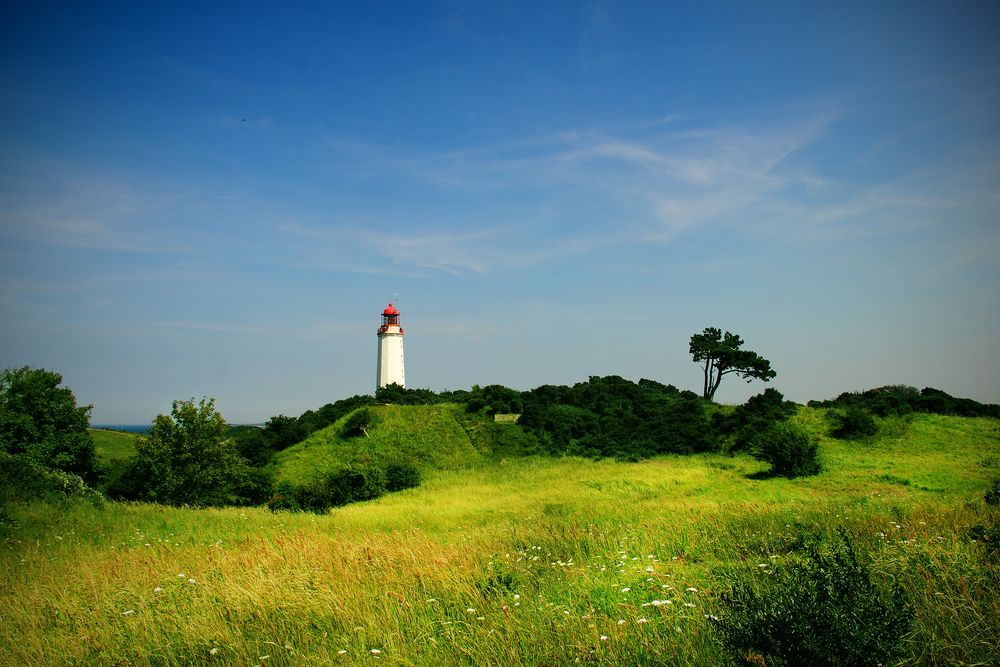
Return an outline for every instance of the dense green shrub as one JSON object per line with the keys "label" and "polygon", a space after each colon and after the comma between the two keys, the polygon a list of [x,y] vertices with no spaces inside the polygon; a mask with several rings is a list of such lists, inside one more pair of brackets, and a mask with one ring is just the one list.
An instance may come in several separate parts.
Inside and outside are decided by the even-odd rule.
{"label": "dense green shrub", "polygon": [[286,481],[281,482],[275,485],[273,494],[266,504],[273,510],[303,510],[324,513],[331,508],[380,497],[388,491],[386,470],[376,465],[364,465],[339,468],[318,477],[303,485],[294,485]]}
{"label": "dense green shrub", "polygon": [[137,442],[137,453],[129,463],[129,469],[109,491],[114,497],[176,505],[210,506],[237,505],[246,502],[239,493],[250,484],[248,463],[238,452],[223,417],[215,408],[214,399],[204,398],[196,403],[194,399],[173,402],[171,415],[157,415],[147,436]]}
{"label": "dense green shrub", "polygon": [[357,437],[363,435],[367,435],[367,429],[373,426],[377,423],[377,415],[369,408],[365,407],[357,410],[348,417],[342,426],[342,435],[345,437]]}
{"label": "dense green shrub", "polygon": [[878,427],[872,415],[865,409],[857,405],[851,405],[843,411],[829,412],[829,418],[832,423],[831,436],[840,439],[850,439],[854,440],[872,436],[878,433]]}
{"label": "dense green shrub", "polygon": [[1000,405],[980,403],[971,399],[954,397],[941,390],[927,387],[918,392],[916,388],[904,385],[890,385],[859,392],[844,392],[835,399],[824,401],[809,401],[810,407],[821,407],[845,409],[852,406],[860,407],[880,417],[895,416],[902,416],[915,411],[939,414],[949,414],[963,416],[1000,417]]}
{"label": "dense green shrub", "polygon": [[753,439],[751,453],[756,458],[771,464],[770,474],[792,478],[800,476],[814,475],[820,472],[821,466],[818,456],[818,445],[808,434],[799,428],[786,422],[773,422]]}
{"label": "dense green shrub", "polygon": [[102,495],[87,485],[81,476],[47,467],[24,455],[12,455],[0,451],[0,505],[15,501],[48,500],[64,500],[70,498],[84,498],[99,505],[104,499]]}
{"label": "dense green shrub", "polygon": [[411,462],[403,461],[391,462],[386,466],[385,473],[385,487],[388,492],[398,491],[419,486],[421,482],[421,474],[419,469]]}
{"label": "dense green shrub", "polygon": [[815,541],[802,546],[787,564],[777,567],[764,580],[739,582],[721,596],[721,608],[717,617],[710,616],[714,630],[725,648],[746,664],[865,667],[888,664],[900,652],[900,640],[909,628],[914,615],[902,588],[897,583],[885,590],[872,580],[869,564],[842,532],[840,541],[827,547]]}

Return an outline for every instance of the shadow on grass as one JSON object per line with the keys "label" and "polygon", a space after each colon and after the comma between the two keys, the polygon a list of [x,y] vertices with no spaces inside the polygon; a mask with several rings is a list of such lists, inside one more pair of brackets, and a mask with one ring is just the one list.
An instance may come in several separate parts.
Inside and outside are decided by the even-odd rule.
{"label": "shadow on grass", "polygon": [[760,481],[774,479],[782,476],[771,469],[767,469],[746,475],[747,479]]}

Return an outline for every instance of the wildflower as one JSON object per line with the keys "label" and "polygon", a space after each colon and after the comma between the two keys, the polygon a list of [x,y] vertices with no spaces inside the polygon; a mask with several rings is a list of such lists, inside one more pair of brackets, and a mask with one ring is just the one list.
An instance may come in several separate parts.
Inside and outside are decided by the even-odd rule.
{"label": "wildflower", "polygon": [[604,635],[601,635],[600,638],[601,641],[606,641],[608,640],[608,636]]}
{"label": "wildflower", "polygon": [[626,621],[623,619],[619,619],[617,622],[618,625],[622,625],[625,624]]}
{"label": "wildflower", "polygon": [[694,592],[694,593],[698,592],[698,589],[694,587],[689,587],[685,589],[688,592]]}
{"label": "wildflower", "polygon": [[186,581],[191,584],[195,584],[197,583],[195,579],[194,578],[190,578]]}
{"label": "wildflower", "polygon": [[347,653],[347,651],[342,649],[337,651],[338,655],[343,655]]}
{"label": "wildflower", "polygon": [[258,660],[265,660],[270,658],[270,656],[269,654],[265,654],[267,655],[258,656]]}
{"label": "wildflower", "polygon": [[711,614],[708,614],[704,615],[704,618],[711,621],[719,621],[718,617],[715,616]]}
{"label": "wildflower", "polygon": [[382,651],[376,648],[371,649],[371,651],[372,655],[379,655],[381,652]]}
{"label": "wildflower", "polygon": [[695,604],[688,602],[687,602],[683,604],[685,605],[683,606],[692,608],[696,606]]}
{"label": "wildflower", "polygon": [[519,594],[515,594],[513,597],[514,600],[519,600],[521,596]]}
{"label": "wildflower", "polygon": [[621,592],[625,593],[630,591],[631,589],[628,587],[626,587],[621,589]]}
{"label": "wildflower", "polygon": [[215,655],[219,653],[219,649],[216,647],[214,647],[209,651],[210,655]]}
{"label": "wildflower", "polygon": [[180,578],[186,578],[186,575],[183,573],[178,573],[177,577]]}
{"label": "wildflower", "polygon": [[162,587],[156,586],[158,587],[154,588],[154,593],[158,593],[163,591]]}
{"label": "wildflower", "polygon": [[122,615],[125,616],[131,615],[135,613],[135,611],[134,609],[131,609],[124,611]]}
{"label": "wildflower", "polygon": [[648,619],[645,618],[641,618],[636,621],[639,625],[640,624],[648,623]]}
{"label": "wildflower", "polygon": [[470,607],[466,609],[466,613],[475,613],[476,611],[476,609]]}

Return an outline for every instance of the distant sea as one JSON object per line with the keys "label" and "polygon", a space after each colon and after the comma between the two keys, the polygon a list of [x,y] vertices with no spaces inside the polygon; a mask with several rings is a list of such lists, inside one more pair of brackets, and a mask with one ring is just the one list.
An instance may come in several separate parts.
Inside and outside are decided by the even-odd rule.
{"label": "distant sea", "polygon": [[[89,428],[110,430],[144,434],[150,430],[151,424],[91,424]],[[253,424],[230,424],[230,426],[251,426],[259,428],[263,428],[265,424],[259,423]]]}

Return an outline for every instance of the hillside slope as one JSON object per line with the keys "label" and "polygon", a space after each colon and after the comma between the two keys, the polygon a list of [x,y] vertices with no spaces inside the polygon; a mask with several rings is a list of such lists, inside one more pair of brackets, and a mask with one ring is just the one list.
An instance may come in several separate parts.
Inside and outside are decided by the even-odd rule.
{"label": "hillside slope", "polygon": [[95,447],[95,452],[100,463],[107,464],[130,459],[136,452],[136,442],[141,436],[128,432],[91,428],[89,432]]}
{"label": "hillside slope", "polygon": [[481,462],[498,441],[496,433],[505,427],[494,425],[483,418],[467,416],[462,407],[454,404],[410,406],[390,405],[369,407],[375,422],[366,429],[367,435],[348,437],[344,435],[344,424],[352,415],[346,416],[332,425],[313,433],[305,440],[275,455],[271,465],[277,481],[303,482],[343,465],[390,460],[408,460],[421,469],[457,469]]}

